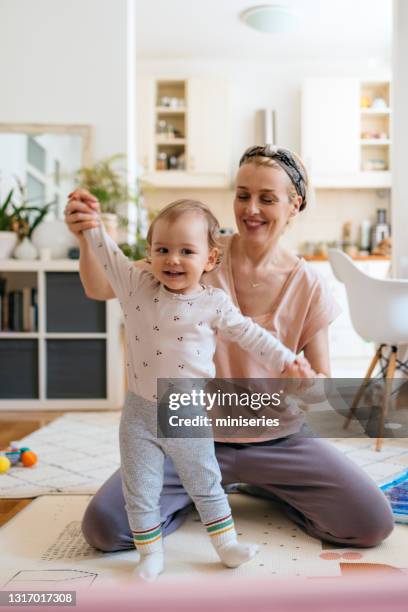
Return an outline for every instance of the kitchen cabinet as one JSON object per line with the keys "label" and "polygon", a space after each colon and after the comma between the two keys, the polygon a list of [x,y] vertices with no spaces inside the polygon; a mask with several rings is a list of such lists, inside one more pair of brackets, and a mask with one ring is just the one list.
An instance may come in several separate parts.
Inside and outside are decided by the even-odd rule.
{"label": "kitchen cabinet", "polygon": [[231,134],[229,116],[229,85],[225,79],[198,77],[179,79],[160,78],[146,76],[138,78],[137,89],[137,124],[138,140],[137,145],[139,162],[143,169],[142,179],[156,187],[171,188],[196,187],[207,188],[228,186],[230,179],[230,162]]}
{"label": "kitchen cabinet", "polygon": [[231,147],[229,121],[229,100],[227,82],[221,79],[194,77],[188,80],[188,102],[189,106],[188,121],[188,129],[189,151],[188,169],[192,172],[201,173],[228,175],[230,167],[230,151]]}
{"label": "kitchen cabinet", "polygon": [[[326,282],[332,295],[343,311],[329,327],[329,344],[333,377],[363,377],[375,350],[374,344],[364,340],[355,332],[350,318],[345,285],[335,278],[329,261],[313,261],[307,263],[313,266]],[[390,260],[367,260],[354,262],[361,271],[376,278],[386,278],[390,268]],[[371,311],[374,316],[376,311]]]}
{"label": "kitchen cabinet", "polygon": [[313,186],[317,188],[387,188],[391,186],[390,160],[390,126],[391,114],[389,81],[368,81],[352,78],[314,78],[305,81],[302,88],[301,125],[302,156],[310,172]]}

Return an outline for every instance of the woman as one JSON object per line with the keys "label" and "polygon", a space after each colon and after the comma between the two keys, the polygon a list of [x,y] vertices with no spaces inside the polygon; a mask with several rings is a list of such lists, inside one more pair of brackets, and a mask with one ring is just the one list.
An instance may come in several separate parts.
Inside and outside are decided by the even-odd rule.
{"label": "woman", "polygon": [[[328,326],[337,314],[337,308],[323,283],[308,263],[281,248],[279,241],[287,225],[307,204],[307,175],[302,162],[289,151],[268,146],[251,147],[242,156],[236,182],[234,209],[238,233],[225,239],[225,252],[220,267],[203,278],[203,282],[221,287],[229,293],[242,312],[276,334],[282,342],[296,353],[303,352],[317,375],[329,376]],[[261,495],[276,500],[287,516],[313,537],[343,545],[367,547],[380,543],[393,530],[393,518],[387,501],[376,485],[359,467],[326,441],[302,435],[298,418],[287,419],[284,432],[281,427],[274,438],[255,442],[242,439],[223,439],[216,442],[216,453],[225,485],[237,482],[246,483]],[[83,520],[83,534],[90,544],[104,551],[113,551],[134,548],[125,510],[120,474],[118,470],[100,489],[89,504]],[[79,190],[72,194],[66,208],[66,221],[71,231],[79,237],[81,250],[80,265],[81,278],[88,297],[105,300],[115,296],[81,234],[83,230],[95,226],[95,211],[99,203],[87,192]],[[220,337],[218,342],[216,365],[218,378],[271,378],[271,366],[263,368],[251,361],[247,354]],[[161,502],[164,535],[169,534],[180,525],[190,506],[190,500],[182,487],[171,463],[168,459]]]}

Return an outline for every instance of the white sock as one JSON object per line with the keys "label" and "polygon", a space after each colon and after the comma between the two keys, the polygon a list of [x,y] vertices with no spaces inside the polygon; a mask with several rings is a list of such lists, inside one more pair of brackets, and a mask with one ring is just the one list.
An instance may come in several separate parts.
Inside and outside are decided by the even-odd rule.
{"label": "white sock", "polygon": [[233,568],[237,567],[253,558],[258,551],[258,546],[254,544],[238,544],[236,532],[231,514],[223,517],[205,524],[207,531],[211,537],[211,541],[222,562],[228,567]]}
{"label": "white sock", "polygon": [[132,531],[135,545],[140,555],[140,560],[136,570],[136,575],[147,581],[154,581],[163,572],[164,566],[164,560],[162,534],[161,525],[159,524],[154,527],[146,530],[138,531]]}
{"label": "white sock", "polygon": [[249,561],[257,554],[259,547],[255,544],[241,544],[237,541],[233,541],[222,545],[216,548],[216,551],[220,558],[223,564],[230,568],[235,568]]}
{"label": "white sock", "polygon": [[159,551],[141,555],[139,564],[136,569],[136,574],[142,579],[146,581],[155,581],[158,577],[164,570],[164,556],[163,551]]}

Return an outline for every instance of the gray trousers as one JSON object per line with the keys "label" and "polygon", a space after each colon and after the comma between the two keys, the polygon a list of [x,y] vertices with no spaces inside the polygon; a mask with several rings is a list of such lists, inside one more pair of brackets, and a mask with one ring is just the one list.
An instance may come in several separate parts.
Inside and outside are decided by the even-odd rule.
{"label": "gray trousers", "polygon": [[[245,444],[215,443],[216,456],[220,467],[224,485],[238,482],[247,483],[256,487],[260,495],[277,501],[282,512],[311,536],[348,547],[370,547],[378,544],[391,533],[394,524],[390,507],[385,497],[374,481],[358,466],[324,439],[304,437],[299,433],[267,443]],[[91,500],[84,515],[82,527],[84,536],[88,543],[98,549],[109,552],[133,548],[134,544],[125,508],[121,474],[120,469],[112,475]],[[164,461],[164,484],[160,500],[161,519],[165,536],[180,527],[191,506],[191,500],[182,485],[170,457]]]}
{"label": "gray trousers", "polygon": [[164,464],[165,456],[170,457],[181,481],[186,491],[195,504],[203,523],[208,523],[229,515],[231,511],[227,497],[221,484],[221,475],[214,450],[214,442],[212,438],[157,438],[157,406],[132,393],[128,393],[122,413],[119,432],[123,490],[126,508],[130,526],[133,531],[147,530],[161,523],[160,504],[160,497],[163,486]]}

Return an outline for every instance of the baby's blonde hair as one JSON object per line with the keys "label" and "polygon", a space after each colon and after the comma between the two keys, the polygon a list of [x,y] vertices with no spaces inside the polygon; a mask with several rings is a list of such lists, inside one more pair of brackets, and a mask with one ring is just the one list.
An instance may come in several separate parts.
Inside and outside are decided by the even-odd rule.
{"label": "baby's blonde hair", "polygon": [[208,245],[210,249],[217,248],[219,253],[217,260],[217,264],[221,261],[222,253],[222,245],[219,240],[220,230],[219,222],[208,206],[201,202],[196,200],[186,199],[180,199],[166,205],[153,220],[149,228],[147,235],[147,244],[151,249],[152,243],[152,239],[154,227],[158,220],[166,219],[171,222],[178,218],[185,213],[190,212],[194,212],[202,216],[207,222],[208,231],[207,233]]}

